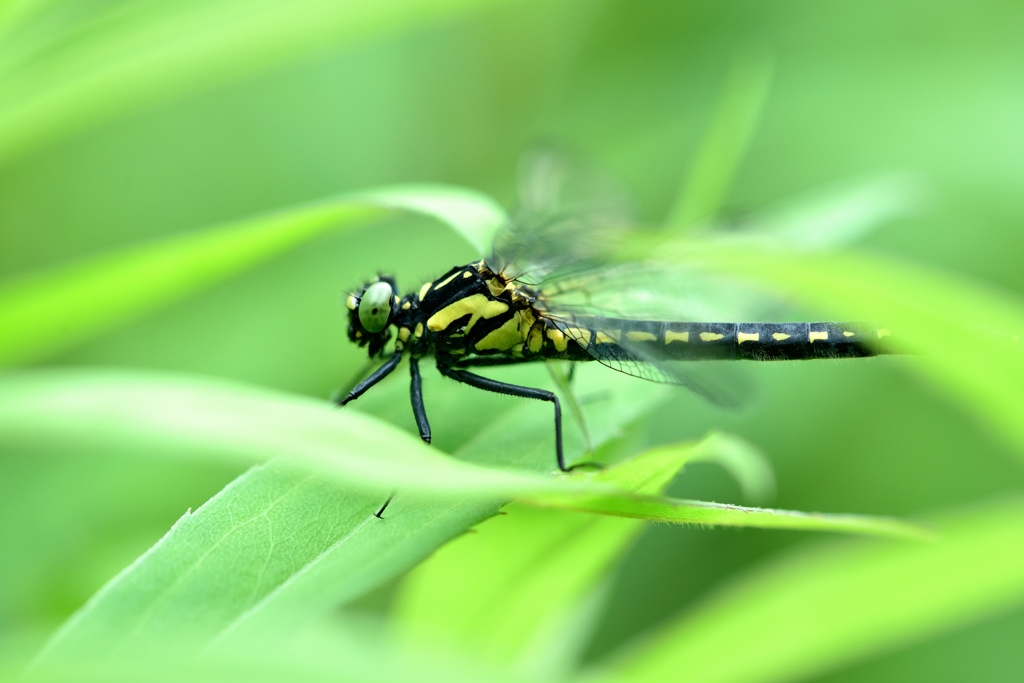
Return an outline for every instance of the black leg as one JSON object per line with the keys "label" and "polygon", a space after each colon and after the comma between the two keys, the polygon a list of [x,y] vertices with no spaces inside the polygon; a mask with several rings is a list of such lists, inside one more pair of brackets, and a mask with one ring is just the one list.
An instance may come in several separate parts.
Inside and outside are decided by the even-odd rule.
{"label": "black leg", "polygon": [[411,374],[410,395],[412,408],[419,432],[422,440],[429,444],[431,441],[431,432],[422,397],[422,381],[418,366],[418,359],[414,357],[410,356],[410,370]]}
{"label": "black leg", "polygon": [[[422,398],[422,382],[417,358],[410,356],[410,362],[411,382],[410,386],[411,402],[414,415],[421,437],[428,445],[431,441],[431,433]],[[396,492],[392,492],[380,509],[374,515],[382,520],[382,515],[394,497]]]}
{"label": "black leg", "polygon": [[388,375],[397,367],[401,360],[402,353],[396,353],[368,377],[353,388],[350,392],[339,404],[343,406],[356,399],[373,386],[382,380]]}
{"label": "black leg", "polygon": [[497,393],[552,402],[554,404],[555,422],[556,456],[559,469],[563,471],[568,471],[564,462],[562,445],[561,412],[559,400],[555,394],[546,390],[521,386],[502,382],[471,373],[467,371],[444,366],[439,364],[438,369],[443,375],[477,388]]}
{"label": "black leg", "polygon": [[[367,378],[355,386],[344,399],[338,402],[341,407],[356,399],[391,373],[397,367],[401,360],[402,353],[396,353]],[[382,514],[392,500],[394,492],[388,498],[383,505],[375,514],[376,517],[382,518]],[[418,373],[414,371],[414,378],[418,378]]]}

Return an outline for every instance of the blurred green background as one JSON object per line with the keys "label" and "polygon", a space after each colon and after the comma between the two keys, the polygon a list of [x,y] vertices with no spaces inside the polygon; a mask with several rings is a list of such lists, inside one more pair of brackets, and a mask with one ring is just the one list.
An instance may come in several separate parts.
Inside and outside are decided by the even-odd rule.
{"label": "blurred green background", "polygon": [[[581,152],[623,182],[644,222],[666,216],[710,122],[734,64],[752,54],[771,56],[775,73],[757,129],[725,203],[726,215],[770,207],[812,190],[882,172],[912,172],[924,180],[928,197],[916,214],[886,225],[865,240],[868,248],[954,271],[1020,295],[1024,180],[1024,5],[1017,2],[640,2],[575,0],[554,2],[439,3],[439,11],[404,15],[403,3],[391,2],[395,16],[355,35],[321,37],[231,71],[214,51],[198,70],[220,75],[192,88],[141,82],[151,92],[132,105],[107,110],[72,98],[68,104],[88,109],[76,125],[0,156],[0,277],[9,278],[94,254],[354,188],[409,181],[448,182],[480,189],[509,204],[514,198],[516,164],[524,148],[548,140]],[[998,438],[891,361],[757,367],[764,394],[754,407],[738,415],[720,412],[683,393],[636,429],[649,443],[696,436],[716,426],[741,434],[767,451],[777,469],[779,508],[914,516],[1020,491],[1024,474]],[[475,256],[453,233],[426,219],[393,218],[349,234],[327,236],[243,275],[50,360],[49,364],[169,369],[222,376],[324,398],[358,372],[365,359],[345,338],[341,291],[382,269],[408,288]],[[159,539],[187,507],[196,508],[241,472],[228,466],[143,459],[127,452],[37,453],[28,448],[0,456],[0,637],[54,628],[112,576]],[[794,532],[651,527],[622,563],[588,655],[594,659],[695,601],[710,588],[794,544],[815,542]],[[1020,680],[1024,673],[1024,612],[1017,610],[810,680]],[[154,10],[147,1],[6,1],[0,8],[28,8],[24,24],[9,31],[8,54],[19,55],[16,37],[106,30],[104,21]],[[696,465],[670,491],[677,496],[741,503],[737,485],[715,467]],[[406,406],[379,406],[384,416],[414,431]],[[40,39],[36,61],[63,48]],[[387,590],[365,603],[365,609],[386,609]],[[458,419],[437,411],[435,434]],[[441,382],[431,368],[425,379],[427,394]],[[485,396],[484,407],[506,400]]]}

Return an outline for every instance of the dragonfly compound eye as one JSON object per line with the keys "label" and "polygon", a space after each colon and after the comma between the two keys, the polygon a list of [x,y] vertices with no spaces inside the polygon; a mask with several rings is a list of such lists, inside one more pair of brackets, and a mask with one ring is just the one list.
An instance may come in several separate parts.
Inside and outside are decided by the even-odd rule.
{"label": "dragonfly compound eye", "polygon": [[391,285],[387,282],[378,282],[367,287],[360,300],[358,310],[359,322],[368,333],[375,334],[380,332],[389,324],[392,313],[394,294]]}

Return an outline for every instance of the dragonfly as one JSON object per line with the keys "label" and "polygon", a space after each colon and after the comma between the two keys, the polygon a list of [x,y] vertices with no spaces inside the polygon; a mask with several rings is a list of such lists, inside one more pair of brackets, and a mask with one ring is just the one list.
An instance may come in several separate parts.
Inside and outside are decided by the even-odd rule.
{"label": "dragonfly", "polygon": [[[478,368],[546,361],[594,362],[644,380],[684,386],[720,404],[733,403],[733,397],[705,378],[686,369],[697,361],[785,361],[862,358],[892,352],[885,344],[889,330],[864,322],[707,322],[701,319],[686,294],[701,282],[699,276],[649,262],[621,263],[613,254],[639,234],[606,207],[588,213],[579,209],[552,211],[552,200],[529,203],[494,239],[493,253],[487,258],[454,267],[408,293],[401,293],[393,276],[380,274],[347,295],[348,338],[383,363],[337,402],[344,407],[393,373],[405,357],[409,362],[411,407],[421,439],[430,444],[431,429],[425,407],[419,361],[432,357],[442,376],[484,391],[548,402],[554,409],[555,460],[559,471],[569,471],[562,444],[562,404],[551,390],[500,381],[474,372]],[[703,288],[721,290],[721,283],[709,282]]]}

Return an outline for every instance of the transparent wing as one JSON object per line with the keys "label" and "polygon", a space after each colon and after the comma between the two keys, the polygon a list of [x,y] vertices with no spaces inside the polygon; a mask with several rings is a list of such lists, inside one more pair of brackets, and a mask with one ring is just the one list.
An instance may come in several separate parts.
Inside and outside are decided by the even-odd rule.
{"label": "transparent wing", "polygon": [[[596,344],[590,329],[602,329],[602,318],[588,316],[586,326],[578,324],[573,316],[548,316],[564,334],[578,343],[596,361],[609,368],[624,374],[658,383],[683,386],[721,407],[737,408],[745,404],[753,396],[752,386],[739,368],[727,367],[734,364],[712,361],[689,363],[661,358],[649,347],[621,338],[614,343]],[[610,323],[604,329],[612,329],[615,325]]]}

